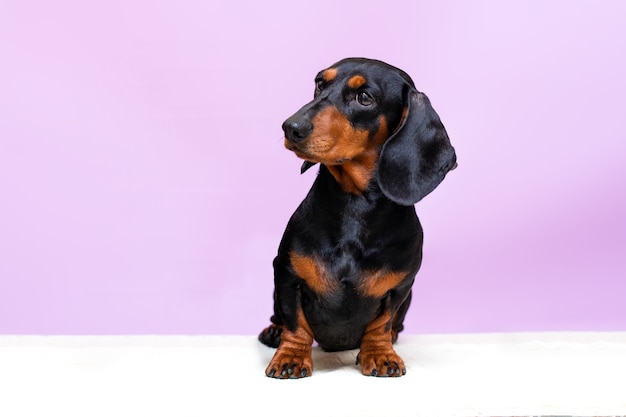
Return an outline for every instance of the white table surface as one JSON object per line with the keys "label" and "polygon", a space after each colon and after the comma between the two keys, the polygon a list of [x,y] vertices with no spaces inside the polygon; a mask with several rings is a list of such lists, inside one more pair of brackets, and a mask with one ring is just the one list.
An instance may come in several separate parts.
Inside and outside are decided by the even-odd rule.
{"label": "white table surface", "polygon": [[536,416],[541,415],[626,416],[626,332],[613,333],[531,333],[401,336],[396,348],[407,364],[407,375],[400,378],[364,377],[354,364],[357,351],[328,353],[314,347],[314,376],[299,380],[274,380],[264,376],[264,370],[274,351],[262,345],[252,336],[0,336],[0,416],[14,417],[25,416],[108,416],[303,416]]}

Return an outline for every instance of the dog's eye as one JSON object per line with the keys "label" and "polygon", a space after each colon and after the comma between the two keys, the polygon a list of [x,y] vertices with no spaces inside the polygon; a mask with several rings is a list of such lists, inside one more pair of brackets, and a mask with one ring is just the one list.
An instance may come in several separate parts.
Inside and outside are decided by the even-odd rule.
{"label": "dog's eye", "polygon": [[325,81],[323,80],[317,80],[315,84],[315,96],[317,96],[322,90],[325,86]]}
{"label": "dog's eye", "polygon": [[357,94],[356,99],[359,104],[363,106],[369,106],[373,104],[374,100],[372,96],[365,92],[361,92]]}

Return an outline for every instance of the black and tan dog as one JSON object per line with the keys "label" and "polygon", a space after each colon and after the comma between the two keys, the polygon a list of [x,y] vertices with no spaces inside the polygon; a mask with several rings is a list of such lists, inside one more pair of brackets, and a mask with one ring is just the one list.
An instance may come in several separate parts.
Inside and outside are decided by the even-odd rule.
{"label": "black and tan dog", "polygon": [[314,99],[284,122],[285,146],[303,160],[302,172],[317,163],[321,164],[318,175],[310,191],[288,222],[274,262],[275,287],[273,323],[258,336],[262,343],[278,348],[266,371],[267,376],[278,378],[296,378],[309,376],[312,372],[311,348],[314,340],[326,351],[335,351],[361,348],[357,358],[363,374],[377,376],[400,376],[406,373],[405,365],[392,346],[403,327],[403,321],[410,302],[412,283],[421,264],[423,233],[413,205],[433,190],[456,165],[456,156],[441,121],[425,95],[417,91],[411,78],[403,71],[380,61],[350,57],[317,74]]}

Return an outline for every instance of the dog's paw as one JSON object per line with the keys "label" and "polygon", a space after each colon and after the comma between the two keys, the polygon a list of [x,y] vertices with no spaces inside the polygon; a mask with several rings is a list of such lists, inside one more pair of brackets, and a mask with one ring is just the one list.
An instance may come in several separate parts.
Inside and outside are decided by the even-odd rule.
{"label": "dog's paw", "polygon": [[283,326],[272,324],[266,328],[259,334],[258,339],[259,341],[268,346],[273,348],[277,348],[280,343]]}
{"label": "dog's paw", "polygon": [[390,377],[398,377],[406,374],[406,368],[402,359],[393,349],[385,351],[362,351],[357,355],[356,364],[360,364],[362,373],[367,376]]}
{"label": "dog's paw", "polygon": [[265,372],[268,377],[281,379],[296,378],[301,378],[311,376],[312,372],[312,360],[310,350],[305,350],[279,349],[275,354]]}

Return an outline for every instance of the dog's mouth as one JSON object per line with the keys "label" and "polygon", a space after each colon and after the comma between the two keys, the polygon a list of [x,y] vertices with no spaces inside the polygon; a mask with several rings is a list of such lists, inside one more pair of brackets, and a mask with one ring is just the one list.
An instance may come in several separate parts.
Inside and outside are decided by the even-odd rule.
{"label": "dog's mouth", "polygon": [[285,138],[284,140],[284,144],[285,148],[289,150],[295,152],[299,152],[297,144],[294,143]]}
{"label": "dog's mouth", "polygon": [[347,157],[342,157],[335,159],[327,160],[322,157],[314,155],[307,149],[303,149],[298,143],[294,143],[285,139],[285,148],[293,152],[298,158],[303,160],[313,165],[318,163],[322,163],[326,165],[341,165],[350,161],[352,159]]}
{"label": "dog's mouth", "polygon": [[307,150],[302,148],[299,144],[293,142],[285,139],[284,144],[285,148],[293,152],[299,158],[307,161],[316,163],[319,162]]}
{"label": "dog's mouth", "polygon": [[325,158],[317,153],[318,152],[314,153],[303,144],[290,141],[285,138],[284,144],[285,148],[293,152],[298,158],[308,162],[312,164],[321,163],[328,165],[341,165],[352,160],[348,157],[330,158],[332,159]]}

